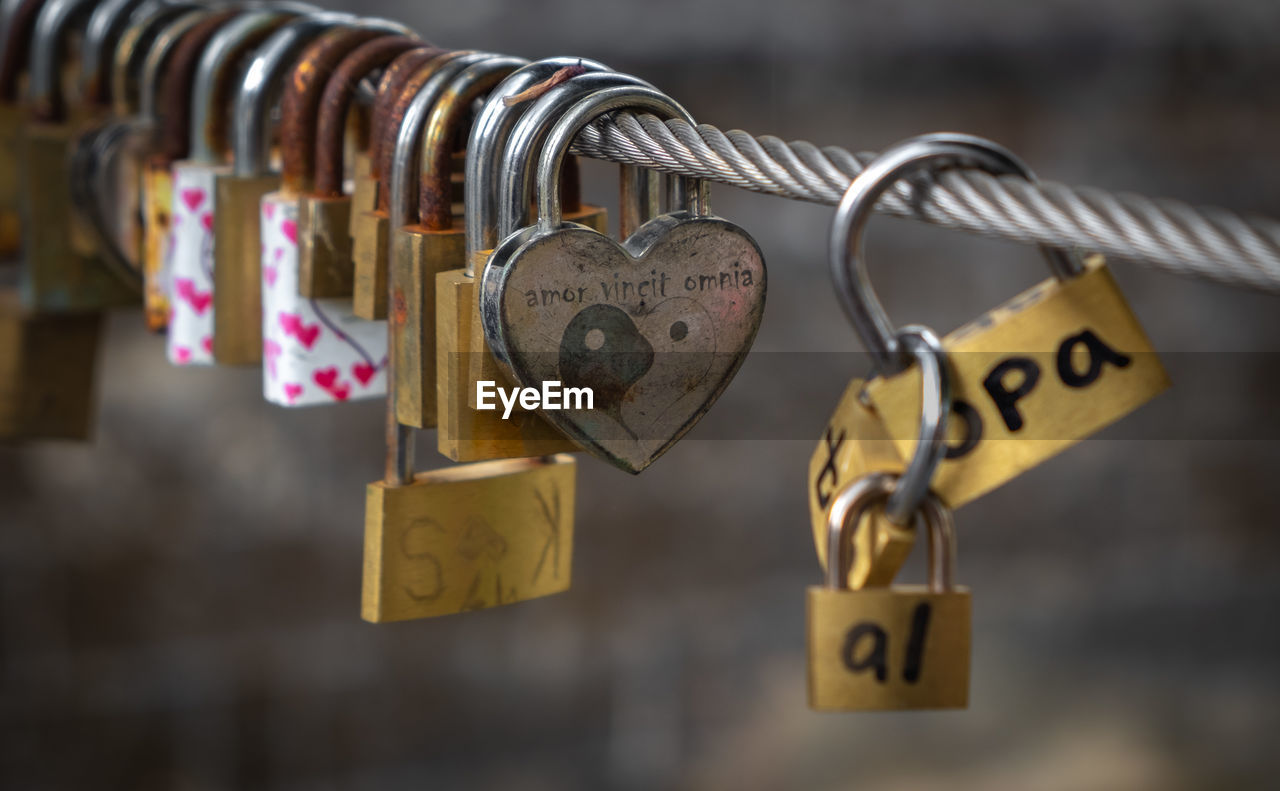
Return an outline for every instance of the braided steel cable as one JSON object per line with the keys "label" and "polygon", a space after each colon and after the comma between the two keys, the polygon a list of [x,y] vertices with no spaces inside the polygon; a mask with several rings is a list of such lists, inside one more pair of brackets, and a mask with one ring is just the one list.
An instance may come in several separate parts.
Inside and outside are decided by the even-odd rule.
{"label": "braided steel cable", "polygon": [[[1034,184],[1014,176],[995,177],[977,170],[948,170],[928,179],[899,183],[879,201],[878,210],[994,237],[1102,252],[1180,274],[1266,291],[1280,292],[1280,221],[1175,201],[1042,181]],[[584,129],[573,144],[574,153],[728,184],[753,191],[824,204],[837,204],[851,181],[875,155],[871,153],[854,154],[835,146],[820,148],[803,140],[787,143],[773,136],[754,137],[738,129],[725,132],[704,123],[694,127],[680,120],[663,121],[654,116],[619,112]]]}

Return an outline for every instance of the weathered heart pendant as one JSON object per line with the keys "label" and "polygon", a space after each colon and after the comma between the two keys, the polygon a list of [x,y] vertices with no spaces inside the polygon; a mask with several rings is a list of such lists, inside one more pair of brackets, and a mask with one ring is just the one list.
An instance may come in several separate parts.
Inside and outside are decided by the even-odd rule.
{"label": "weathered heart pendant", "polygon": [[[710,408],[740,367],[760,325],[765,300],[766,273],[760,248],[744,230],[718,217],[678,212],[651,219],[622,244],[583,226],[562,222],[554,231],[533,227],[508,239],[488,261],[480,290],[482,319],[491,351],[516,385],[540,390],[542,415],[588,451],[631,473],[639,473],[681,438]],[[590,402],[583,400],[580,388],[590,390]]]}

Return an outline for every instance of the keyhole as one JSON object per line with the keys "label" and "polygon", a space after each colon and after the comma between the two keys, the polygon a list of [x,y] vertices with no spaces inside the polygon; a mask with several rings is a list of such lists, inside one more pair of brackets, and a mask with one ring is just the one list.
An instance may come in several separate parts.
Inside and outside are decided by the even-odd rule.
{"label": "keyhole", "polygon": [[687,337],[688,332],[688,328],[686,323],[682,321],[677,321],[671,325],[669,332],[670,336],[673,341],[680,341]]}
{"label": "keyhole", "polygon": [[604,345],[605,339],[605,334],[600,328],[593,328],[588,331],[584,338],[584,345],[590,350],[594,351],[599,349]]}

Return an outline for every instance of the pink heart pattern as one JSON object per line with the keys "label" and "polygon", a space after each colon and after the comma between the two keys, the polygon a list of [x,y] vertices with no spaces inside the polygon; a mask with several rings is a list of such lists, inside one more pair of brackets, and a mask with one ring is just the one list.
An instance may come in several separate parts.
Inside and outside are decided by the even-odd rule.
{"label": "pink heart pattern", "polygon": [[352,316],[349,298],[312,300],[298,296],[297,200],[276,194],[265,197],[260,207],[262,264],[264,359],[264,396],[273,404],[292,407],[339,403],[385,395],[386,322],[367,322]]}
{"label": "pink heart pattern", "polygon": [[216,174],[211,167],[182,162],[173,167],[173,198],[170,242],[166,255],[166,270],[160,280],[167,283],[172,310],[167,337],[168,358],[175,365],[207,365],[213,362],[212,346],[214,293],[212,271],[213,226],[214,222],[212,198]]}

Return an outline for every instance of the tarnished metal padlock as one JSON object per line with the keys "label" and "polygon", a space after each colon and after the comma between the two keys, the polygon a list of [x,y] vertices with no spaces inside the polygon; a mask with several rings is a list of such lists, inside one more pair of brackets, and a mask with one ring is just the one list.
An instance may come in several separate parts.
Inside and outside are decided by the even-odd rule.
{"label": "tarnished metal padlock", "polygon": [[49,0],[41,6],[35,25],[30,57],[30,122],[25,125],[19,149],[25,201],[24,238],[25,257],[20,286],[24,302],[36,312],[82,312],[138,302],[138,292],[99,261],[91,249],[93,236],[72,207],[71,155],[76,138],[101,116],[102,109],[70,104],[63,95],[64,69],[70,39],[93,5],[86,0]]}
{"label": "tarnished metal padlock", "polygon": [[748,352],[763,314],[767,277],[761,250],[745,230],[709,213],[704,181],[678,182],[671,205],[679,209],[648,221],[621,244],[599,232],[563,220],[558,185],[559,169],[577,132],[602,115],[625,107],[692,121],[687,112],[667,96],[651,88],[626,86],[602,89],[575,104],[548,133],[538,161],[538,222],[504,240],[487,262],[480,288],[480,311],[488,347],[511,381],[521,387],[545,390],[548,383],[592,396],[587,401],[542,403],[539,413],[587,451],[627,472],[639,473],[671,447],[702,417],[729,384]]}
{"label": "tarnished metal padlock", "polygon": [[273,114],[286,78],[305,47],[321,35],[337,27],[353,24],[355,20],[347,14],[317,13],[295,18],[274,32],[255,52],[237,92],[234,105],[236,122],[232,131],[233,171],[218,174],[215,185],[214,240],[214,314],[213,357],[218,364],[247,365],[263,360],[260,202],[264,196],[279,189],[281,178],[270,159],[277,118]]}
{"label": "tarnished metal padlock", "polygon": [[24,307],[16,289],[0,286],[0,440],[71,439],[89,439],[94,421],[96,359],[102,320],[99,313],[71,315],[36,315]]}
{"label": "tarnished metal padlock", "polygon": [[[1094,255],[1083,262],[1061,250],[1048,250],[1054,277],[942,339],[950,361],[955,398],[952,443],[933,483],[936,493],[955,508],[993,489],[1124,416],[1166,389],[1169,380],[1156,354],[1101,259]],[[920,408],[920,379],[895,342],[891,323],[871,289],[861,257],[861,234],[877,199],[897,181],[926,169],[950,166],[976,166],[993,173],[1032,176],[1008,151],[988,141],[964,135],[942,134],[911,139],[884,152],[856,178],[839,206],[831,237],[831,266],[842,303],[876,363],[880,375],[866,384],[866,402],[881,418],[903,457],[912,451],[912,427]]]}
{"label": "tarnished metal padlock", "polygon": [[382,396],[386,393],[387,331],[384,323],[361,320],[352,314],[350,298],[310,299],[299,295],[299,203],[314,156],[315,123],[326,79],[338,62],[361,44],[378,35],[378,31],[346,29],[328,32],[306,50],[287,82],[283,102],[285,165],[281,189],[261,199],[262,265],[262,329],[264,364],[264,395],[268,401],[285,407],[341,402]]}
{"label": "tarnished metal padlock", "polygon": [[214,231],[216,177],[230,173],[227,103],[241,82],[238,64],[276,30],[296,15],[288,10],[246,10],[220,27],[203,49],[191,88],[189,149],[187,158],[172,164],[172,239],[169,257],[169,279],[171,311],[167,339],[168,359],[174,365],[213,364],[215,235]]}
{"label": "tarnished metal padlock", "polygon": [[465,51],[445,51],[431,54],[407,76],[393,75],[394,79],[380,81],[371,124],[371,176],[377,184],[374,209],[353,212],[352,224],[353,292],[353,309],[356,315],[370,320],[387,318],[390,229],[390,176],[394,155],[394,142],[413,98],[436,73],[458,58],[472,53]]}
{"label": "tarnished metal padlock", "polygon": [[367,486],[362,617],[372,623],[431,617],[510,604],[566,591],[570,585],[574,527],[575,459],[567,454],[548,457],[494,461],[458,466],[419,474],[401,483],[376,482]]}
{"label": "tarnished metal padlock", "polygon": [[454,218],[451,179],[453,147],[469,118],[471,104],[528,61],[514,57],[472,53],[455,57],[436,71],[413,98],[404,115],[393,146],[393,164],[390,173],[390,226],[393,230],[390,257],[390,298],[389,333],[397,418],[402,424],[422,428],[435,426],[437,418],[436,387],[436,278],[439,273],[465,267],[465,239],[462,218]]}
{"label": "tarnished metal padlock", "polygon": [[21,99],[21,83],[29,63],[29,45],[34,32],[37,15],[45,0],[21,0],[21,2],[8,2],[0,7],[0,17],[4,38],[0,55],[0,258],[12,258],[21,252],[21,186],[19,158],[23,124],[25,119]]}
{"label": "tarnished metal padlock", "polygon": [[384,68],[398,56],[409,50],[426,48],[427,44],[414,37],[402,35],[387,35],[368,40],[349,52],[337,65],[324,86],[317,116],[313,178],[299,200],[299,288],[302,296],[313,298],[351,297],[353,290],[353,270],[350,233],[352,198],[343,191],[347,175],[345,162],[348,115],[360,80]]}
{"label": "tarnished metal padlock", "polygon": [[920,507],[929,535],[929,586],[871,587],[855,590],[846,587],[852,547],[849,538],[864,512],[893,492],[895,475],[876,473],[852,482],[836,496],[830,512],[828,556],[837,560],[829,566],[826,585],[810,587],[807,593],[808,702],[813,709],[835,711],[965,708],[968,704],[971,628],[971,603],[969,589],[954,586],[955,538],[951,511],[933,495],[927,495]]}
{"label": "tarnished metal padlock", "polygon": [[[518,409],[505,417],[501,412],[474,409],[476,382],[500,380],[501,376],[491,359],[480,323],[475,274],[481,270],[504,231],[513,230],[526,218],[532,194],[532,161],[555,117],[578,99],[605,85],[645,85],[635,77],[608,71],[602,63],[574,58],[544,59],[519,69],[493,90],[473,125],[467,146],[465,192],[466,267],[437,275],[437,420],[439,452],[458,462],[578,450],[576,446],[534,412]],[[567,166],[564,173],[566,204],[578,222],[600,230],[607,229],[607,214],[601,207],[573,205],[579,196],[576,169]],[[568,68],[578,75],[549,89],[534,105],[516,100]],[[500,186],[509,179],[514,181],[512,205],[519,201],[524,213],[500,214]]]}

